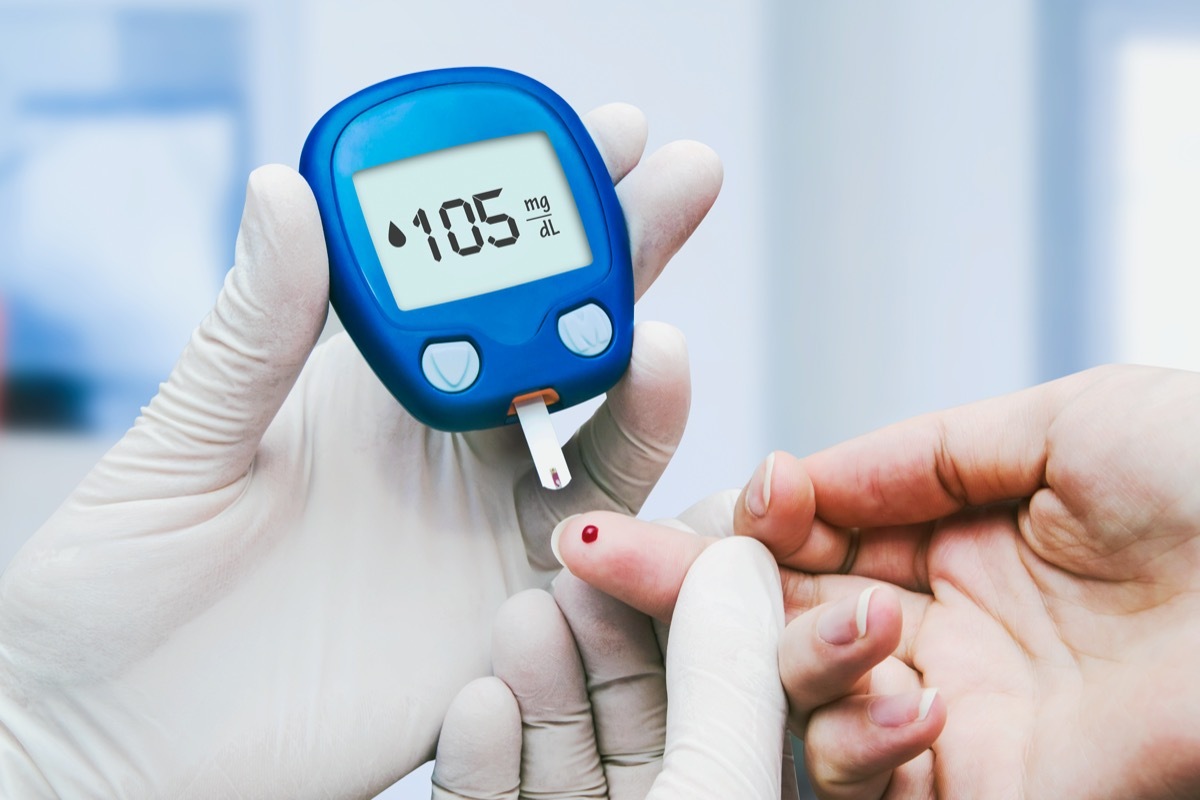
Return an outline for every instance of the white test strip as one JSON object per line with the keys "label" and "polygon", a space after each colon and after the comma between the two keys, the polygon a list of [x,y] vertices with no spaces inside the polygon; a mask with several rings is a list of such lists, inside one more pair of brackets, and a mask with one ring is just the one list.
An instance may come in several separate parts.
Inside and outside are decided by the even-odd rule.
{"label": "white test strip", "polygon": [[548,489],[557,490],[567,486],[571,479],[570,473],[553,427],[543,395],[538,395],[515,403],[516,411],[542,486]]}

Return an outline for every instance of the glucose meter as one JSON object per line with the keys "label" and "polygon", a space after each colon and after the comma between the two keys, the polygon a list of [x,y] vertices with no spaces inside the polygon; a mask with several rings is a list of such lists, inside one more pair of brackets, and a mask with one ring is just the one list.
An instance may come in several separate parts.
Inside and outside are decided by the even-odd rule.
{"label": "glucose meter", "polygon": [[551,90],[527,76],[492,68],[454,68],[406,75],[366,88],[335,106],[317,122],[304,146],[299,167],[317,199],[329,253],[331,301],[346,330],[382,382],[416,419],[447,432],[485,429],[519,421],[525,430],[543,485],[559,489],[570,477],[549,421],[549,411],[568,407],[606,392],[627,369],[632,346],[633,286],[628,237],[621,209],[603,160],[576,113]]}

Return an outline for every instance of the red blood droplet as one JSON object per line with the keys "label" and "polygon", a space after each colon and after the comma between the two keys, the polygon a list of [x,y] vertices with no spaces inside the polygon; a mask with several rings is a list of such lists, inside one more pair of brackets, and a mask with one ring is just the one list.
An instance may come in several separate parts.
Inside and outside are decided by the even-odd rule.
{"label": "red blood droplet", "polygon": [[597,540],[598,534],[598,528],[594,525],[587,525],[582,532],[582,539],[584,543],[591,543]]}

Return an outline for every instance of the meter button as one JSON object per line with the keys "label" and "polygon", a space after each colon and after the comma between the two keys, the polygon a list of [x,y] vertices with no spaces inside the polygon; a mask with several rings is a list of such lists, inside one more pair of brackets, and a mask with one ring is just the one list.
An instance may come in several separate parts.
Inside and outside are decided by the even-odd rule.
{"label": "meter button", "polygon": [[426,348],[422,357],[422,369],[427,380],[436,388],[444,392],[453,393],[464,391],[474,383],[480,371],[480,362],[479,355],[474,346],[465,340],[432,344]]}
{"label": "meter button", "polygon": [[558,323],[558,333],[564,345],[575,354],[586,357],[597,356],[606,350],[611,342],[613,334],[612,322],[607,313],[598,305],[591,303],[560,316]]}

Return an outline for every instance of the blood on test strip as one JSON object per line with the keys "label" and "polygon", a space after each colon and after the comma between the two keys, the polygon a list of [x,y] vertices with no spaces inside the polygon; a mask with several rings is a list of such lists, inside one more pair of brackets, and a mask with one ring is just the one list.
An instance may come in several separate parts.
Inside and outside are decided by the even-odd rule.
{"label": "blood on test strip", "polygon": [[572,479],[551,421],[544,397],[540,394],[515,402],[517,415],[532,456],[541,485],[547,489],[556,490],[565,487]]}

